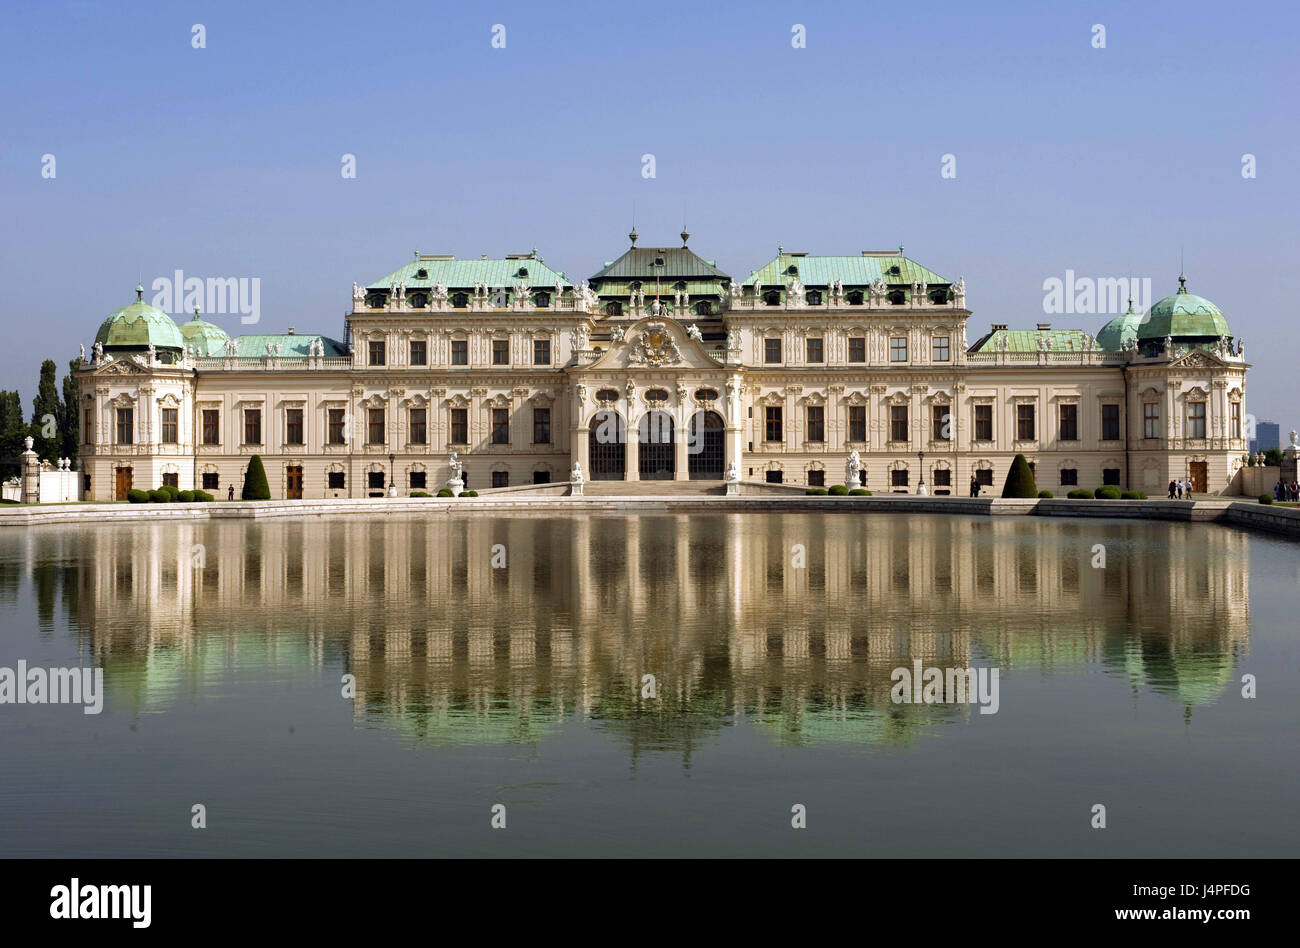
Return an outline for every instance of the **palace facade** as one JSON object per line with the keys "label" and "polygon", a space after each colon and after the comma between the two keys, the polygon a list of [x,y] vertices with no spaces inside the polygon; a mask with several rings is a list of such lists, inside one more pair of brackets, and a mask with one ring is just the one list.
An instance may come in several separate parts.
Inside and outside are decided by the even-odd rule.
{"label": "palace facade", "polygon": [[864,251],[853,257],[783,252],[744,279],[734,278],[688,247],[638,247],[635,230],[628,250],[579,283],[546,266],[536,251],[491,260],[424,254],[367,286],[355,285],[343,340],[302,332],[232,337],[199,315],[182,324],[138,298],[103,321],[81,373],[83,487],[87,500],[125,499],[127,490],[167,485],[238,494],[251,455],[261,455],[274,498],[359,497],[438,490],[446,479],[453,451],[463,466],[465,487],[478,490],[567,481],[576,463],[589,481],[722,480],[731,469],[744,481],[830,487],[845,480],[845,456],[860,453],[860,483],[873,491],[967,494],[971,478],[996,494],[1016,453],[1031,460],[1039,487],[1057,493],[1109,484],[1161,494],[1171,478],[1190,478],[1197,493],[1228,493],[1245,452],[1245,352],[1216,305],[1180,287],[1143,314],[1130,309],[1093,335],[1076,328],[1013,329],[999,322],[969,343],[966,287],[894,251]]}

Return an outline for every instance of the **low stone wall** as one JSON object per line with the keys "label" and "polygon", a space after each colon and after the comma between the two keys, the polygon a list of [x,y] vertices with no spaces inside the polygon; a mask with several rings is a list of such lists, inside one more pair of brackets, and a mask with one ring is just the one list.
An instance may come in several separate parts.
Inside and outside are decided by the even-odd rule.
{"label": "low stone wall", "polygon": [[19,506],[0,507],[0,527],[44,524],[129,523],[163,520],[246,520],[379,514],[409,516],[446,516],[499,513],[545,515],[560,513],[676,513],[759,512],[936,513],[972,516],[1042,516],[1076,518],[1138,519],[1212,523],[1267,531],[1300,540],[1300,509],[1224,500],[1194,501],[1115,501],[1052,499],[999,499],[882,494],[865,497],[751,492],[740,496],[700,495],[637,497],[600,496],[564,497],[568,483],[545,485],[546,493],[500,489],[476,498],[374,498],[360,499],[151,504],[102,504]]}

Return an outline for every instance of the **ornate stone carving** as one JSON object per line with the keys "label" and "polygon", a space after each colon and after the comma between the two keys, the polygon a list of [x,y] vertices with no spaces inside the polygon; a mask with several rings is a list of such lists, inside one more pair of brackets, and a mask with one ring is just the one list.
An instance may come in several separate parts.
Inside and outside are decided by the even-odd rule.
{"label": "ornate stone carving", "polygon": [[680,361],[681,356],[664,323],[657,321],[649,322],[633,342],[629,358],[631,362],[639,364],[661,365]]}

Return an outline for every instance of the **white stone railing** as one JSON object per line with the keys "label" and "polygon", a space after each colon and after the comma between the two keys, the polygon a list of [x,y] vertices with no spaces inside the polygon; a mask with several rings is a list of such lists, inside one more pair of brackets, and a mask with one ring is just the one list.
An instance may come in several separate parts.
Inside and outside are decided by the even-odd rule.
{"label": "white stone railing", "polygon": [[245,371],[251,370],[298,369],[335,369],[352,368],[352,357],[327,357],[275,356],[214,356],[200,357],[189,360],[195,369],[208,371],[217,370]]}

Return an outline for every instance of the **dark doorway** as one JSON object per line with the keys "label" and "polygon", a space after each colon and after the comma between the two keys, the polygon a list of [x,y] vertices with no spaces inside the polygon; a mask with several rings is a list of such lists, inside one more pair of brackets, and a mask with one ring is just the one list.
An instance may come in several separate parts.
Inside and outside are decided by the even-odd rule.
{"label": "dark doorway", "polygon": [[674,446],[673,442],[674,424],[672,417],[667,412],[656,410],[644,414],[639,422],[638,471],[641,480],[672,480],[675,474]]}
{"label": "dark doorway", "polygon": [[724,476],[724,421],[718,413],[711,411],[693,413],[690,422],[690,437],[687,442],[689,479],[719,480]]}
{"label": "dark doorway", "polygon": [[606,410],[596,413],[591,420],[589,435],[589,475],[592,480],[624,480],[626,470],[626,428],[622,417],[615,411]]}

